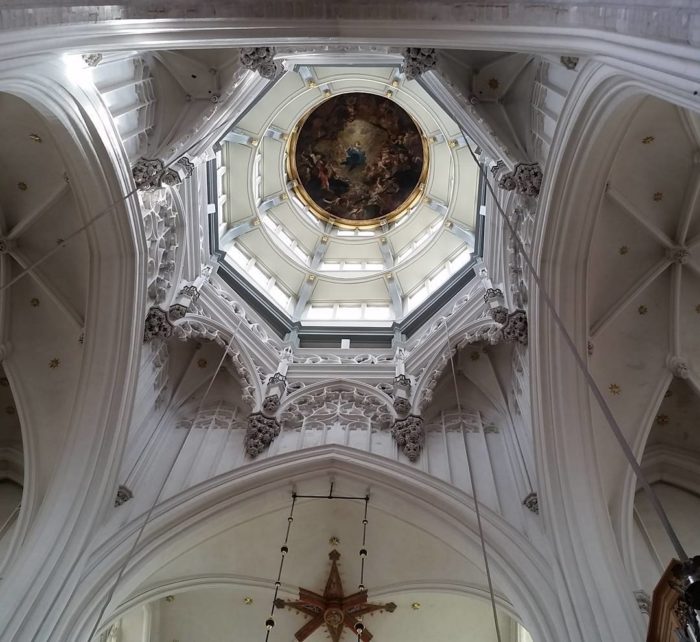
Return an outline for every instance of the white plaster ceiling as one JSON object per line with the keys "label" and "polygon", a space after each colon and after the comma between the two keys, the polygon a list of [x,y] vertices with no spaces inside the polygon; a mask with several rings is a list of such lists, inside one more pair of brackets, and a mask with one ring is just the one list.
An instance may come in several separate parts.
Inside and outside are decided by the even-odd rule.
{"label": "white plaster ceiling", "polygon": [[[417,301],[407,299],[462,251],[474,248],[464,240],[464,232],[473,236],[476,220],[477,169],[458,127],[416,81],[406,81],[396,67],[301,67],[286,73],[235,126],[224,141],[221,158],[227,169],[220,182],[225,198],[222,206],[224,223],[220,228],[222,250],[234,245],[272,280],[259,289],[266,291],[272,282],[293,298],[284,308],[293,318],[312,323],[310,307],[337,306],[334,319],[315,320],[324,324],[348,320],[338,308],[367,303],[388,309],[379,324],[401,319]],[[359,91],[383,95],[387,93],[415,119],[429,140],[430,160],[424,199],[394,225],[370,231],[362,230],[357,235],[324,224],[307,211],[286,185],[284,139],[308,110],[332,94]],[[330,270],[326,264],[341,261],[374,263],[374,270],[358,269]],[[430,294],[438,288],[438,279],[451,277],[458,269],[456,262],[430,286]],[[238,270],[250,274],[250,264],[239,256]],[[282,240],[283,233],[292,240],[292,246]]]}
{"label": "white plaster ceiling", "polygon": [[[87,243],[81,235],[8,287],[9,282],[43,257],[80,225],[79,210],[62,158],[62,151],[55,141],[49,124],[25,102],[13,96],[0,93],[0,138],[3,142],[0,152],[0,236],[9,244],[9,252],[0,255],[0,283],[5,289],[0,294],[0,342],[9,348],[3,371],[14,394],[16,415],[7,414],[3,403],[3,431],[16,431],[18,420],[31,431],[33,469],[37,483],[34,492],[40,493],[57,460],[65,441],[82,359],[82,337],[90,263]],[[22,402],[30,392],[32,406]]]}
{"label": "white plaster ceiling", "polygon": [[679,379],[674,379],[666,392],[654,419],[654,423],[647,441],[647,449],[656,446],[670,446],[696,458],[700,463],[700,397],[697,393],[686,381]]}
{"label": "white plaster ceiling", "polygon": [[[654,98],[648,98],[641,103],[631,119],[612,166],[604,193],[592,197],[599,200],[599,211],[592,244],[589,267],[588,316],[593,353],[590,359],[590,367],[610,406],[633,448],[641,450],[646,435],[660,413],[673,414],[675,427],[666,431],[684,442],[683,433],[697,432],[696,419],[691,412],[659,408],[674,405],[673,397],[663,399],[672,377],[669,359],[675,355],[688,364],[689,372],[685,387],[697,392],[700,388],[700,208],[700,120],[698,116]],[[604,480],[610,490],[618,487],[620,466],[610,464],[621,457],[606,428],[597,442]],[[688,253],[681,263],[673,260],[674,248],[684,248]],[[594,420],[602,426],[605,422],[594,404]]]}

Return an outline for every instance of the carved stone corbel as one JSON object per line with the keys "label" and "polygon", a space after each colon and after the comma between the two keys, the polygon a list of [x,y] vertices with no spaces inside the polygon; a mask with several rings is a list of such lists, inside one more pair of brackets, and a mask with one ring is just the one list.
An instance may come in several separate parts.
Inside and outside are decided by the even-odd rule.
{"label": "carved stone corbel", "polygon": [[82,58],[86,65],[90,67],[95,67],[99,65],[103,58],[103,55],[99,53],[95,53],[91,54],[82,54]]}
{"label": "carved stone corbel", "polygon": [[425,433],[423,427],[423,418],[417,415],[410,415],[403,419],[396,419],[391,430],[393,437],[405,456],[412,462],[417,461],[425,442]]}
{"label": "carved stone corbel", "polygon": [[437,64],[437,53],[435,48],[406,48],[403,52],[403,61],[402,70],[408,80],[416,79],[425,73],[436,68]]}
{"label": "carved stone corbel", "polygon": [[173,332],[173,326],[168,317],[168,313],[156,306],[150,308],[145,321],[144,334],[144,342],[150,341],[156,338],[169,338]]}
{"label": "carved stone corbel", "polygon": [[540,191],[543,178],[543,173],[538,163],[518,163],[512,172],[503,173],[505,166],[500,160],[491,170],[494,175],[498,180],[498,187],[507,191],[513,191],[524,196],[537,197]]}
{"label": "carved stone corbel", "polygon": [[137,160],[132,169],[132,173],[137,189],[144,191],[151,191],[165,186],[172,187],[177,185],[187,178],[191,176],[194,170],[194,165],[187,156],[183,156],[166,169],[164,162],[160,159],[151,159],[141,158]]}
{"label": "carved stone corbel", "polygon": [[539,515],[539,511],[538,496],[536,492],[532,492],[526,496],[522,503],[527,509],[534,513]]}
{"label": "carved stone corbel", "polygon": [[280,433],[280,423],[273,417],[267,417],[261,412],[249,414],[247,428],[244,442],[244,446],[247,454],[253,458],[263,453]]}
{"label": "carved stone corbel", "polygon": [[239,61],[244,68],[257,73],[262,77],[271,80],[275,78],[281,71],[280,65],[274,59],[276,52],[275,47],[249,47],[240,49]]}
{"label": "carved stone corbel", "polygon": [[130,500],[133,496],[132,491],[123,485],[119,485],[114,503],[114,507],[118,507]]}
{"label": "carved stone corbel", "polygon": [[638,590],[634,591],[634,595],[640,610],[643,614],[649,615],[651,610],[651,599],[649,595],[646,591]]}
{"label": "carved stone corbel", "polygon": [[561,64],[568,70],[575,70],[579,62],[579,58],[574,56],[561,56],[560,59]]}

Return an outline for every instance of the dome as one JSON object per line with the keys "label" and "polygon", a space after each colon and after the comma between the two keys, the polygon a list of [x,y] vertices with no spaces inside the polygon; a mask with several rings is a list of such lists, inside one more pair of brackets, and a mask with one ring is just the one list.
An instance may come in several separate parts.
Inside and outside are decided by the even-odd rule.
{"label": "dome", "polygon": [[404,321],[444,287],[466,273],[474,256],[477,234],[478,167],[458,126],[416,80],[407,80],[396,66],[359,67],[298,65],[288,70],[232,125],[218,144],[216,171],[218,231],[216,249],[225,270],[254,290],[263,307],[271,304],[290,321],[312,326],[387,326]]}

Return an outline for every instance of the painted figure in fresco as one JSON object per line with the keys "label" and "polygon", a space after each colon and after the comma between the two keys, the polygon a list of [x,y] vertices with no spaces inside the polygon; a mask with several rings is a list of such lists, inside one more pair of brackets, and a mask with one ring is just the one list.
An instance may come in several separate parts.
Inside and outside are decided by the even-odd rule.
{"label": "painted figure in fresco", "polygon": [[302,126],[293,152],[299,180],[309,198],[319,207],[333,216],[354,221],[366,221],[385,216],[401,207],[414,192],[421,178],[424,161],[423,141],[417,126],[402,108],[381,96],[357,93],[339,95],[324,102],[312,112]]}
{"label": "painted figure in fresco", "polygon": [[346,149],[346,157],[342,164],[346,165],[349,170],[364,166],[366,161],[366,154],[361,148],[359,141],[353,144],[353,146]]}

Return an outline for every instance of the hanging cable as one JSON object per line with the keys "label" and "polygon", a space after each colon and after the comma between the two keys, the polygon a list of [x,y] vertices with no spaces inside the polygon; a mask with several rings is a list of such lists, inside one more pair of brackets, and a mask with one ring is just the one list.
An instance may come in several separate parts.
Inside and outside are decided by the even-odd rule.
{"label": "hanging cable", "polygon": [[98,629],[105,612],[124,573],[134,553],[146,526],[149,522],[178,459],[191,432],[196,422],[196,418],[202,408],[204,402],[220,370],[236,336],[234,331],[231,337],[202,397],[195,415],[195,419],[187,429],[184,437],[159,488],[154,500],[149,509],[133,543],[124,561],[120,567],[116,577],[109,590],[93,627],[87,639],[90,642]]}
{"label": "hanging cable", "polygon": [[479,536],[485,568],[489,593],[492,609],[497,641],[501,642],[501,636],[497,613],[495,597],[483,529],[481,516],[480,505],[466,433],[464,429],[462,409],[454,364],[454,356],[451,348],[447,321],[443,319],[446,342],[447,353],[450,363],[454,387],[455,398],[459,415],[460,429],[463,438],[467,461],[467,465],[475,508]]}
{"label": "hanging cable", "polygon": [[554,304],[530,258],[521,240],[501,205],[489,180],[483,165],[478,159],[468,140],[466,145],[496,205],[498,211],[523,258],[538,289],[543,300],[584,378],[593,396],[596,400],[626,458],[646,491],[668,537],[681,561],[686,561],[688,557],[663,508],[656,494],[647,480],[622,431],[598,386],[588,368],[566,326],[556,310]]}
{"label": "hanging cable", "polygon": [[291,527],[294,520],[293,515],[297,497],[296,493],[292,493],[292,502],[284,540],[281,550],[281,558],[277,578],[275,582],[275,589],[270,614],[265,624],[267,629],[265,641],[268,642],[270,634],[275,625],[274,615],[279,591],[281,584],[281,576],[286,556],[289,551],[288,544]]}
{"label": "hanging cable", "polygon": [[[360,582],[358,586],[359,591],[365,591],[364,579],[365,561],[368,553],[366,546],[366,537],[368,521],[367,517],[368,513],[369,494],[364,499],[365,502],[363,520],[362,521],[363,527],[362,546],[360,550],[361,565],[360,574]],[[357,642],[361,642],[361,639],[364,632],[364,625],[360,620],[353,625],[357,635]]]}
{"label": "hanging cable", "polygon": [[366,547],[366,537],[368,521],[367,517],[368,509],[369,495],[367,495],[364,500],[365,501],[364,514],[362,522],[363,528],[362,546],[360,550],[361,565],[360,578],[360,582],[358,588],[361,592],[365,590],[364,580],[365,560],[368,553]]}

